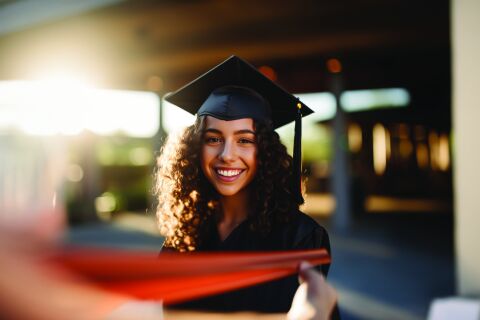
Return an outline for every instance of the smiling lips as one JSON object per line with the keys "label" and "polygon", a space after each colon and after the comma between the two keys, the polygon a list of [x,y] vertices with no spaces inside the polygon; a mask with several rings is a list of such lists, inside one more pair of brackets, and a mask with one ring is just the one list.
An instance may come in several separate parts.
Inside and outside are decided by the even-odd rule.
{"label": "smiling lips", "polygon": [[236,180],[244,170],[245,169],[230,169],[220,168],[216,168],[215,171],[220,180],[227,182],[230,182]]}

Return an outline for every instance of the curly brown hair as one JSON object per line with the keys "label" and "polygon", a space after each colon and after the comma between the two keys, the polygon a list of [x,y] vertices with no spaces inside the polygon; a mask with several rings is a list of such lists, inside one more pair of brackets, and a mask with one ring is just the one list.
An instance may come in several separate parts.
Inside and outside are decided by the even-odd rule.
{"label": "curly brown hair", "polygon": [[[197,249],[206,237],[206,226],[208,222],[215,218],[221,213],[219,207],[219,195],[204,175],[201,166],[200,160],[205,124],[205,117],[197,117],[196,122],[179,135],[170,135],[162,149],[157,161],[154,191],[158,201],[158,205],[156,214],[161,233],[166,237],[164,245],[179,251],[192,251]],[[257,155],[257,174],[251,183],[250,196],[254,205],[250,218],[250,229],[263,235],[267,235],[274,224],[289,222],[291,214],[295,214],[300,204],[296,199],[292,181],[292,158],[287,152],[278,135],[269,123],[254,121],[256,135]]]}

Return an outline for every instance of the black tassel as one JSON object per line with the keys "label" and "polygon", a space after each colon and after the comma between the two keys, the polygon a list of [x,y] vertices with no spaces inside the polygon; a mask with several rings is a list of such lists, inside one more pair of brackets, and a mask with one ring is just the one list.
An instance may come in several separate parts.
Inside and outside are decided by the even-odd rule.
{"label": "black tassel", "polygon": [[302,106],[300,102],[297,102],[297,113],[295,119],[295,132],[294,137],[293,160],[293,168],[294,190],[296,199],[299,204],[303,204],[304,200],[302,195],[301,184],[302,161],[301,160],[302,155],[301,152],[302,127],[302,114],[301,110]]}

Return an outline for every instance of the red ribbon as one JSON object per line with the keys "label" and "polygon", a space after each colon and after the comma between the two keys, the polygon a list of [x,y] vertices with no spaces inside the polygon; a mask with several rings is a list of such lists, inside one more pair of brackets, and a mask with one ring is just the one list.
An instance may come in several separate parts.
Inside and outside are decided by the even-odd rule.
{"label": "red ribbon", "polygon": [[324,249],[290,251],[258,252],[186,253],[177,253],[167,252],[156,256],[151,253],[101,249],[71,249],[56,256],[54,260],[74,273],[78,274],[106,290],[143,299],[155,299],[162,300],[166,305],[203,297],[265,282],[281,278],[296,273],[300,261],[309,261],[313,266],[330,263],[328,252]]}

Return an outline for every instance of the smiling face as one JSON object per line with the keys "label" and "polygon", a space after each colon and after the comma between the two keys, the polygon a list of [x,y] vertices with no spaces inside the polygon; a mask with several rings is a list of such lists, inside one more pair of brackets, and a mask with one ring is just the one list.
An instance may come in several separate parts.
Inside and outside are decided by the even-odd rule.
{"label": "smiling face", "polygon": [[257,168],[257,162],[256,158],[257,150],[253,119],[247,118],[229,121],[221,120],[210,116],[206,116],[205,127],[202,149],[202,157],[201,166],[205,175],[220,195],[225,196],[233,196],[246,189],[255,176]]}

